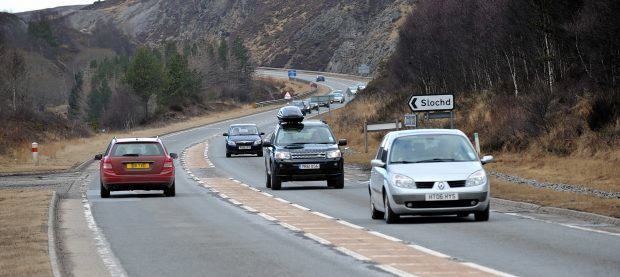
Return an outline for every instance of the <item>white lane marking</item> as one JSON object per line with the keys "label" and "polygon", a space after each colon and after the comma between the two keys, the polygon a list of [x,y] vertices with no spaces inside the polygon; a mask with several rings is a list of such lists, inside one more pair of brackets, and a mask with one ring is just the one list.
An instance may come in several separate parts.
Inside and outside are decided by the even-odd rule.
{"label": "white lane marking", "polygon": [[312,211],[314,212],[310,212],[318,216],[328,219],[335,219],[335,218],[330,216],[317,211]]}
{"label": "white lane marking", "polygon": [[228,199],[229,198],[226,194],[222,193],[219,193],[219,195],[221,198]]}
{"label": "white lane marking", "polygon": [[240,185],[246,187],[250,187],[250,186],[244,183],[240,183]]}
{"label": "white lane marking", "polygon": [[447,259],[452,258],[449,256],[444,254],[437,251],[432,250],[418,245],[407,245],[410,247],[425,253],[428,254],[441,258],[445,258]]}
{"label": "white lane marking", "polygon": [[240,206],[243,208],[248,211],[252,213],[258,213],[258,210],[255,209],[251,207],[243,205],[244,206]]}
{"label": "white lane marking", "polygon": [[114,277],[123,277],[127,276],[126,272],[122,267],[120,263],[111,250],[110,246],[100,229],[99,229],[91,211],[91,206],[88,200],[84,194],[82,200],[84,209],[83,209],[88,228],[90,229],[92,233],[94,238],[97,251],[101,259],[109,274]]}
{"label": "white lane marking", "polygon": [[393,267],[389,265],[381,264],[383,265],[375,265],[376,267],[381,269],[389,273],[393,274],[397,276],[406,277],[413,277],[418,276],[403,271]]}
{"label": "white lane marking", "polygon": [[249,187],[249,189],[255,191],[256,192],[260,192],[260,190],[253,187]]}
{"label": "white lane marking", "polygon": [[298,228],[287,223],[281,222],[279,224],[284,227],[294,232],[301,232],[301,229]]}
{"label": "white lane marking", "polygon": [[496,270],[483,266],[474,263],[468,262],[464,262],[466,263],[460,263],[462,264],[470,267],[476,269],[498,276],[510,277],[514,277],[515,275],[510,274],[500,271]]}
{"label": "white lane marking", "polygon": [[363,230],[364,228],[364,227],[357,225],[354,224],[343,220],[337,220],[337,222],[346,226],[356,229]]}
{"label": "white lane marking", "polygon": [[517,217],[531,220],[550,224],[555,224],[569,228],[570,228],[583,231],[593,232],[608,235],[615,236],[619,236],[620,238],[620,233],[616,233],[600,230],[592,229],[590,228],[563,223],[559,223],[548,220],[536,218],[531,216],[519,214],[517,213],[502,213],[504,214]]}
{"label": "white lane marking", "polygon": [[277,219],[273,217],[263,213],[258,213],[258,215],[270,221],[277,221]]}
{"label": "white lane marking", "polygon": [[228,201],[235,205],[242,205],[242,203],[237,201],[237,200],[230,198],[229,197]]}
{"label": "white lane marking", "polygon": [[401,242],[403,241],[399,239],[382,233],[375,231],[368,231],[368,233],[369,233],[376,236],[392,241],[397,242]]}
{"label": "white lane marking", "polygon": [[311,233],[305,233],[304,235],[309,238],[315,241],[316,241],[321,244],[325,245],[329,245],[333,244],[329,241],[322,238]]}
{"label": "white lane marking", "polygon": [[262,192],[260,193],[268,197],[275,197],[273,195],[265,192]]}
{"label": "white lane marking", "polygon": [[367,261],[365,262],[371,261],[371,259],[367,257],[348,249],[343,247],[336,247],[335,249],[345,254],[361,261]]}
{"label": "white lane marking", "polygon": [[279,198],[273,198],[276,200],[283,203],[289,204],[291,203],[290,201],[277,197]]}
{"label": "white lane marking", "polygon": [[291,204],[292,206],[305,211],[309,211],[312,210],[308,208],[297,204]]}
{"label": "white lane marking", "polygon": [[241,183],[239,180],[233,179],[232,180],[232,181],[237,183]]}

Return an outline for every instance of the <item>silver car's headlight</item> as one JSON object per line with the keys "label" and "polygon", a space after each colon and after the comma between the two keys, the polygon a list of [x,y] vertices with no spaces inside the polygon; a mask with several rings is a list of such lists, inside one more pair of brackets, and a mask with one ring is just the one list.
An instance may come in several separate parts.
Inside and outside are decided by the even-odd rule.
{"label": "silver car's headlight", "polygon": [[287,160],[287,159],[291,159],[291,155],[290,152],[275,152],[274,155],[276,159]]}
{"label": "silver car's headlight", "polygon": [[253,144],[254,146],[259,145],[262,143],[262,139],[258,139],[256,140],[255,140]]}
{"label": "silver car's headlight", "polygon": [[413,179],[407,176],[399,174],[393,174],[391,178],[391,182],[394,186],[402,188],[416,188],[415,183]]}
{"label": "silver car's headlight", "polygon": [[326,158],[340,158],[342,155],[340,150],[331,150],[326,152]]}
{"label": "silver car's headlight", "polygon": [[236,146],[236,143],[233,141],[229,141],[226,143],[230,146]]}
{"label": "silver car's headlight", "polygon": [[485,184],[487,181],[486,173],[482,170],[478,170],[470,175],[467,179],[466,182],[466,186],[477,186]]}

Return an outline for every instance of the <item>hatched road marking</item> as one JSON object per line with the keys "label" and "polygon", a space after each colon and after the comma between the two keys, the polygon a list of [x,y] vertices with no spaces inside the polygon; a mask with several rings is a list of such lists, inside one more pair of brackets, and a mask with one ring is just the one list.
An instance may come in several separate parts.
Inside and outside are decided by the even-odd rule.
{"label": "hatched road marking", "polygon": [[[377,268],[399,276],[449,275],[508,276],[508,274],[475,264],[457,261],[441,253],[415,245],[410,245],[399,239],[374,231],[369,231],[362,227],[309,209],[245,185],[235,179],[209,176],[199,178],[204,185],[209,187],[215,197],[225,195],[227,202],[247,210],[296,233],[301,233],[307,238],[364,262],[368,262]],[[187,152],[188,168],[194,170],[207,168],[208,164],[204,159],[206,143],[201,143],[190,147]]]}

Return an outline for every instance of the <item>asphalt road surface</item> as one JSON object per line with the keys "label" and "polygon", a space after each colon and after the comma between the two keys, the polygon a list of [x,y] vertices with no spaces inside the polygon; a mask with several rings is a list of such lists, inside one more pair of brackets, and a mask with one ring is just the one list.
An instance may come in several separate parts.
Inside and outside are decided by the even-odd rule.
{"label": "asphalt road surface", "polygon": [[[113,192],[110,199],[99,199],[99,182],[97,174],[93,174],[86,193],[95,220],[121,270],[129,276],[377,276],[389,274],[368,263],[348,256],[236,206],[218,197],[200,185],[177,162],[176,185],[177,197],[166,198],[158,191]],[[620,272],[620,236],[608,233],[571,228],[552,221],[535,220],[511,211],[493,211],[489,222],[473,222],[473,216],[463,219],[452,216],[405,218],[400,224],[388,225],[382,221],[370,219],[367,184],[363,172],[349,168],[346,173],[345,189],[340,190],[328,189],[325,182],[284,182],[282,191],[268,191],[273,195],[322,213],[396,238],[441,252],[459,261],[471,262],[511,274],[526,276],[617,276]],[[264,158],[252,156],[235,156],[226,159],[223,134],[230,123],[257,123],[261,132],[270,133],[276,123],[275,110],[251,116],[219,123],[162,137],[170,152],[180,153],[190,145],[207,142],[209,146],[207,155],[214,167],[206,171],[193,174],[234,178],[261,190],[265,190]],[[346,91],[346,87],[359,83],[327,76],[325,85]],[[298,73],[298,78],[313,79],[315,75]],[[263,72],[267,74],[285,77],[287,72]]]}

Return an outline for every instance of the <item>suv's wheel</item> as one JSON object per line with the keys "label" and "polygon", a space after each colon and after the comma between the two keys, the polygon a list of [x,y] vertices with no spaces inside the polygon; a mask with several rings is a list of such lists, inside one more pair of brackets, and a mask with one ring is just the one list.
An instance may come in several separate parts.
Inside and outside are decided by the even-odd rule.
{"label": "suv's wheel", "polygon": [[344,175],[340,175],[342,176],[332,179],[328,179],[327,182],[328,187],[330,187],[338,189],[342,189],[344,186]]}
{"label": "suv's wheel", "polygon": [[474,212],[474,215],[475,221],[487,221],[489,220],[490,212],[490,203],[485,210],[480,212]]}
{"label": "suv's wheel", "polygon": [[270,173],[269,175],[266,171],[266,188],[271,188],[271,178]]}
{"label": "suv's wheel", "polygon": [[168,197],[172,197],[175,196],[176,193],[175,188],[175,184],[173,181],[173,184],[169,187],[164,189],[164,195]]}
{"label": "suv's wheel", "polygon": [[370,195],[370,200],[371,218],[374,219],[381,219],[384,217],[384,213],[379,211],[376,209],[372,200],[372,195]]}
{"label": "suv's wheel", "polygon": [[281,179],[272,172],[271,176],[270,174],[271,188],[273,190],[280,190],[281,188]]}
{"label": "suv's wheel", "polygon": [[100,194],[101,198],[109,198],[110,196],[110,190],[106,189],[103,185],[104,184],[100,183]]}
{"label": "suv's wheel", "polygon": [[226,156],[227,158],[231,157],[231,153],[227,152],[226,151]]}
{"label": "suv's wheel", "polygon": [[386,222],[386,223],[390,224],[395,223],[398,221],[399,217],[399,215],[393,212],[390,206],[389,201],[387,198],[387,194],[385,194],[384,197],[384,208],[385,206],[384,218]]}

